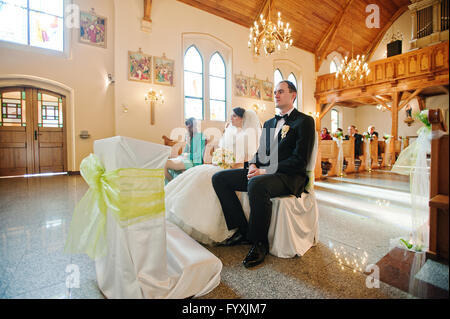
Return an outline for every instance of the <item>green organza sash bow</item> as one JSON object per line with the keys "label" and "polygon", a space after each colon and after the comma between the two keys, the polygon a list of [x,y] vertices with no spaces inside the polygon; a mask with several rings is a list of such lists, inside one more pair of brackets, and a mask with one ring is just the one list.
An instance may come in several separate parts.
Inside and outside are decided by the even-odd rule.
{"label": "green organza sash bow", "polygon": [[82,161],[80,168],[81,174],[90,187],[87,192],[75,207],[71,224],[65,247],[65,251],[69,253],[85,253],[93,259],[104,256],[106,252],[106,214],[108,207],[119,225],[125,227],[152,218],[159,216],[165,212],[164,190],[164,174],[163,169],[146,169],[124,168],[106,172],[98,157],[91,154]]}

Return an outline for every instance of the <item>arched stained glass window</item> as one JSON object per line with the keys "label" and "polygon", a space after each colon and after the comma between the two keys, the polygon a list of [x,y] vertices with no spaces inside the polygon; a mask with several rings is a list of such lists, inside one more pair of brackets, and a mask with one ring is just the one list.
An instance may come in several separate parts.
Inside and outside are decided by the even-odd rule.
{"label": "arched stained glass window", "polygon": [[203,112],[203,61],[200,53],[194,45],[192,45],[186,50],[184,58],[184,112],[185,118],[193,117],[200,120],[204,119]]}
{"label": "arched stained glass window", "polygon": [[337,66],[334,60],[333,59],[330,63],[330,73],[334,73],[337,72]]}
{"label": "arched stained glass window", "polygon": [[[290,73],[288,77],[288,81],[292,82],[296,88],[297,90],[297,97],[299,94],[297,82],[297,80],[294,74],[292,73]],[[296,109],[298,109],[298,99],[296,96],[296,99],[295,99],[293,104]]]}
{"label": "arched stained glass window", "polygon": [[225,63],[221,55],[217,52],[212,55],[210,60],[209,67],[209,95],[210,101],[209,106],[210,116],[210,120],[221,121],[226,121],[226,70]]}
{"label": "arched stained glass window", "polygon": [[274,72],[274,88],[275,88],[277,84],[283,80],[283,76],[280,70],[278,69],[277,68]]}
{"label": "arched stained glass window", "polygon": [[332,133],[336,132],[338,127],[339,127],[339,111],[335,110],[337,109],[332,109],[331,112],[331,133]]}

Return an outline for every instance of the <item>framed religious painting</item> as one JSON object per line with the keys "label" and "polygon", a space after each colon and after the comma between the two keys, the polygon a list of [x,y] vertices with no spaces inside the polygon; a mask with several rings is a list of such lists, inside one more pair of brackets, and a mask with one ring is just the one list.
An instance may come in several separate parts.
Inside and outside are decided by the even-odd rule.
{"label": "framed religious painting", "polygon": [[142,82],[146,82],[151,83],[151,62],[152,56],[145,54],[140,50],[137,52],[128,51],[128,80]]}
{"label": "framed religious painting", "polygon": [[262,81],[258,79],[254,78],[249,78],[249,90],[248,97],[255,99],[261,99],[262,95],[261,93]]}
{"label": "framed religious painting", "polygon": [[273,83],[268,81],[262,81],[262,99],[266,101],[273,101]]}
{"label": "framed religious painting", "polygon": [[247,97],[248,95],[248,77],[241,74],[239,75],[235,75],[234,91],[234,95],[236,96]]}
{"label": "framed religious painting", "polygon": [[106,48],[107,42],[107,18],[99,16],[92,10],[90,12],[80,11],[80,21],[79,42],[99,47]]}
{"label": "framed religious painting", "polygon": [[163,57],[153,57],[153,83],[162,85],[173,86],[174,80],[174,60],[167,59],[163,53]]}

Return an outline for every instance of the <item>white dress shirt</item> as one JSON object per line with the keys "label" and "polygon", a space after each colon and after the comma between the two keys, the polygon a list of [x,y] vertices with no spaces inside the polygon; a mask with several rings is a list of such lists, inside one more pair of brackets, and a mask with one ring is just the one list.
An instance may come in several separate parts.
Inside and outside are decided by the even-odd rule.
{"label": "white dress shirt", "polygon": [[[285,119],[283,118],[278,121],[275,129],[274,140],[276,139],[278,134],[282,127],[285,123]],[[286,113],[289,116],[293,110],[294,108],[293,106],[290,110],[284,113],[280,114],[280,116],[284,116]]]}

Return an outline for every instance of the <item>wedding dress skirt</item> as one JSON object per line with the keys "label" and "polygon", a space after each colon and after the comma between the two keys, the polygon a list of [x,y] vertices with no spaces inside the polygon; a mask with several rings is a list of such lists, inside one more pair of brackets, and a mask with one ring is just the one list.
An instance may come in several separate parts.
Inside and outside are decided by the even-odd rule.
{"label": "wedding dress skirt", "polygon": [[174,179],[165,186],[165,195],[166,217],[167,219],[178,226],[190,236],[199,242],[209,245],[221,242],[230,237],[235,232],[228,230],[223,213],[220,202],[212,185],[212,176],[223,169],[213,165],[199,165],[188,170]]}

